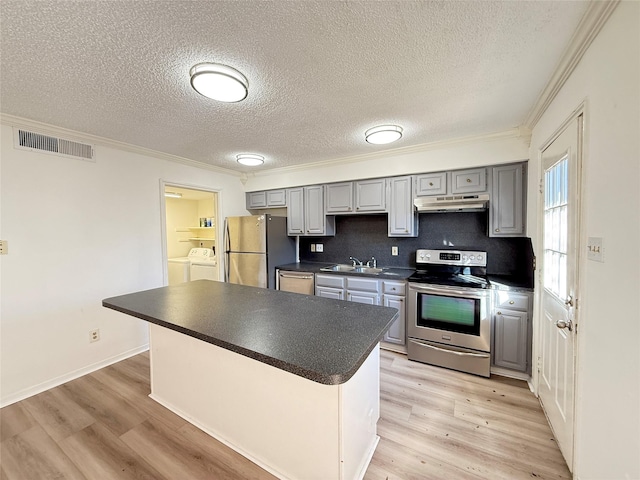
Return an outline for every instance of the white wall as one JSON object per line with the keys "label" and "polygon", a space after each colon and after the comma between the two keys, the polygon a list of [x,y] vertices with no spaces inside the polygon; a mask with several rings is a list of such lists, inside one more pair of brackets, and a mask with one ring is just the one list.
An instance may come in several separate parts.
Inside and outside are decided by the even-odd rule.
{"label": "white wall", "polygon": [[249,176],[245,184],[246,191],[253,191],[347,180],[402,175],[416,173],[439,171],[520,161],[528,158],[529,135],[520,136],[518,130],[492,136],[456,140],[407,149],[400,148],[356,159],[344,159],[340,162],[325,162],[312,167],[274,169],[266,172]]}
{"label": "white wall", "polygon": [[[160,159],[103,146],[96,146],[96,163],[13,149],[12,127],[1,125],[0,167],[2,172],[0,188],[1,226],[0,238],[9,242],[9,254],[0,258],[0,323],[1,369],[0,404],[4,405],[46,389],[147,347],[148,333],[146,322],[103,308],[101,300],[111,296],[162,286],[163,281],[160,180],[221,190],[220,200],[223,216],[246,214],[243,188],[239,178]],[[89,344],[89,330],[100,328],[101,341]]]}
{"label": "white wall", "polygon": [[[639,479],[640,475],[640,264],[639,256],[640,232],[640,2],[623,2],[618,6],[565,85],[533,130],[530,158],[537,159],[539,149],[568,116],[585,100],[587,105],[583,181],[583,246],[589,236],[604,237],[605,262],[581,261],[581,301],[578,343],[577,430],[574,474],[580,479]],[[535,232],[537,219],[537,190],[540,168],[536,160],[530,163],[528,230]]]}
{"label": "white wall", "polygon": [[184,240],[196,235],[189,230],[185,231],[186,227],[199,225],[199,218],[204,215],[198,215],[199,201],[183,199],[166,198],[165,201],[167,240],[167,258],[186,257],[192,247],[201,246]]}

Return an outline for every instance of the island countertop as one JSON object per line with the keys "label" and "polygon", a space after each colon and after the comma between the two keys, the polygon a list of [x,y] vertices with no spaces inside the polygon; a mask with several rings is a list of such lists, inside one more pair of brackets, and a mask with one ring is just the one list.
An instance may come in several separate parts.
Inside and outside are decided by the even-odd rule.
{"label": "island countertop", "polygon": [[350,379],[398,316],[397,309],[341,301],[312,296],[206,280],[199,280],[168,287],[164,287],[108,298],[102,301],[103,306],[113,309],[207,342],[316,382],[329,385],[343,384]]}

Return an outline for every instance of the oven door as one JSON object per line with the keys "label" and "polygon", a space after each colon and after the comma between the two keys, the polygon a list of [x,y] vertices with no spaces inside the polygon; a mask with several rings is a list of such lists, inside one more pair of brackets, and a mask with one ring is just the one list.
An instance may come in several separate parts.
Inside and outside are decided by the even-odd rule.
{"label": "oven door", "polygon": [[490,352],[491,335],[490,308],[489,302],[490,296],[490,290],[414,283],[409,283],[408,328],[408,336],[415,339],[436,342],[441,344],[476,350],[484,352]]}

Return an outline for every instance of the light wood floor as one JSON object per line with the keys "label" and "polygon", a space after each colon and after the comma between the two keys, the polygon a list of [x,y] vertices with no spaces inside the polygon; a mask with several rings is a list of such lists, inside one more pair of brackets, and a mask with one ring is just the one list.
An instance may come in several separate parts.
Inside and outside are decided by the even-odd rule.
{"label": "light wood floor", "polygon": [[[274,477],[150,399],[148,353],[143,353],[0,410],[0,480],[77,479],[180,479],[269,479]],[[378,424],[379,444],[365,477],[369,480],[420,479],[562,479],[570,476],[537,401],[522,382],[495,377],[486,379],[408,361],[404,355],[383,351],[381,355],[381,417]]]}

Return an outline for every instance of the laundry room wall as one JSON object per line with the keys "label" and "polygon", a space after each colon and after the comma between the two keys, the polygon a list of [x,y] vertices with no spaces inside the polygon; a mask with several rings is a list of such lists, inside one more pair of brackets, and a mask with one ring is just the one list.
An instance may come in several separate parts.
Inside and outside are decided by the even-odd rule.
{"label": "laundry room wall", "polygon": [[167,248],[167,258],[186,257],[191,248],[199,245],[190,243],[188,239],[194,235],[187,227],[190,226],[197,226],[200,218],[199,212],[200,202],[195,200],[191,200],[170,198],[166,198],[166,202],[165,206],[166,210]]}
{"label": "laundry room wall", "polygon": [[[149,348],[147,322],[101,307],[102,300],[109,297],[162,286],[164,282],[162,223],[162,202],[161,181],[220,191],[221,216],[246,215],[244,190],[238,176],[230,172],[203,169],[133,147],[125,149],[110,142],[26,120],[3,116],[0,134],[0,177],[1,238],[9,243],[9,254],[0,256],[0,404],[4,406]],[[12,126],[17,124],[37,132],[95,144],[95,161],[83,161],[40,152],[14,149]],[[100,341],[89,343],[89,331],[100,329]]]}

